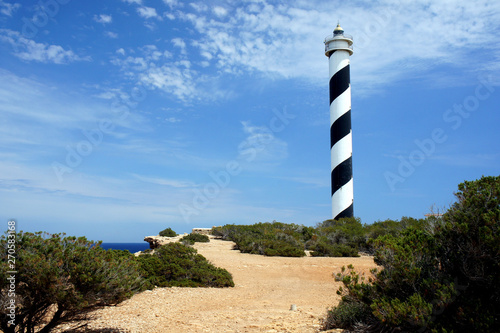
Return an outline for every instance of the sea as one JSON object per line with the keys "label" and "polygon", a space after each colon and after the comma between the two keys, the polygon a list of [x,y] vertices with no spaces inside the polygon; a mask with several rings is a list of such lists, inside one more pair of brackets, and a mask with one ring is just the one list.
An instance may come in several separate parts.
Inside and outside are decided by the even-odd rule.
{"label": "sea", "polygon": [[127,250],[132,253],[138,252],[139,251],[143,251],[147,249],[149,249],[149,243],[145,242],[140,242],[142,243],[103,243],[102,242],[101,247],[106,250],[110,249],[121,250]]}

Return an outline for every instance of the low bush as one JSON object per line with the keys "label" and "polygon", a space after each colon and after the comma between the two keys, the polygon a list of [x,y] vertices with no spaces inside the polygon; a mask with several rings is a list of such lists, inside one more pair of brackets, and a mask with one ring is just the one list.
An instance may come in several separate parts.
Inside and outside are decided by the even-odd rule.
{"label": "low bush", "polygon": [[142,276],[147,280],[147,288],[153,288],[154,286],[163,287],[177,286],[182,287],[233,287],[234,283],[231,275],[227,270],[213,266],[206,258],[197,253],[197,249],[175,242],[158,247],[153,254],[142,254],[136,258],[140,264]]}
{"label": "low bush", "polygon": [[160,231],[159,236],[168,237],[173,237],[177,236],[177,233],[169,227],[170,228],[163,229],[165,230]]}
{"label": "low bush", "polygon": [[358,250],[355,248],[347,245],[341,244],[330,244],[324,241],[319,241],[309,246],[308,249],[312,251],[310,256],[321,257],[359,257]]}
{"label": "low bush", "polygon": [[245,253],[259,254],[269,256],[276,256],[297,257],[304,256],[304,242],[312,237],[314,228],[282,223],[275,221],[271,223],[259,223],[252,225],[227,225],[213,229],[212,234],[225,240],[230,240],[236,243],[235,248]]}
{"label": "low bush", "polygon": [[252,225],[226,225],[222,227],[213,227],[212,234],[218,238],[236,242],[235,248],[242,252],[272,256],[303,256],[303,250],[310,250],[311,256],[346,257],[358,257],[360,251],[375,254],[374,240],[385,235],[399,236],[409,227],[420,230],[430,230],[433,226],[431,219],[417,219],[404,217],[399,221],[389,220],[376,222],[370,225],[363,225],[359,218],[352,217],[335,220],[327,220],[319,224],[314,228],[300,225],[280,223],[275,221],[271,223],[259,223]]}
{"label": "low bush", "polygon": [[[144,282],[139,272],[139,266],[133,255],[127,251],[105,250],[100,247],[100,243],[89,241],[83,237],[65,237],[64,234],[30,233],[21,232],[0,237],[0,248],[5,250],[15,234],[16,253],[15,266],[17,271],[16,280],[15,326],[9,325],[6,306],[0,308],[1,317],[0,321],[2,331],[6,333],[34,332],[36,326],[38,333],[45,333],[66,322],[85,319],[89,312],[106,305],[117,304],[143,289]],[[8,274],[10,270],[7,250],[0,253],[0,291],[2,304],[7,301],[9,287]]]}
{"label": "low bush", "polygon": [[361,302],[357,301],[349,301],[341,300],[338,306],[328,310],[327,316],[323,322],[324,329],[336,328],[349,329],[354,327],[358,323],[366,321],[369,316],[370,318],[371,309],[365,304]]}
{"label": "low bush", "polygon": [[188,244],[192,245],[197,242],[210,242],[210,240],[208,236],[203,234],[192,233],[188,235],[181,238],[180,241],[181,242],[185,244]]}
{"label": "low bush", "polygon": [[[500,177],[484,177],[476,181],[460,183],[456,201],[444,215],[442,220],[412,221],[407,228],[394,234],[388,233],[374,240],[375,262],[383,267],[371,280],[365,281],[350,267],[348,273],[343,272],[336,275],[345,285],[337,292],[343,296],[340,305],[328,313],[325,329],[344,328],[354,332],[443,332],[500,332],[500,238]],[[357,311],[361,303],[369,312]]]}
{"label": "low bush", "polygon": [[307,249],[312,251],[310,255],[314,256],[343,257],[357,257],[359,249],[364,247],[365,241],[363,226],[358,218],[344,218],[337,220],[327,220],[317,225],[315,235],[305,244]]}

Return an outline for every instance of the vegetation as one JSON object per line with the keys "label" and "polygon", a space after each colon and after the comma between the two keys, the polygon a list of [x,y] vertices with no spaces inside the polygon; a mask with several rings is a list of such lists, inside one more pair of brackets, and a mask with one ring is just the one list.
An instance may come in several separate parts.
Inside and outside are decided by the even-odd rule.
{"label": "vegetation", "polygon": [[177,233],[169,227],[170,228],[163,229],[165,230],[160,231],[159,236],[168,237],[173,237],[177,236]]}
{"label": "vegetation", "polygon": [[157,248],[153,254],[142,254],[137,259],[140,264],[141,273],[147,282],[147,288],[153,288],[154,286],[163,287],[177,286],[184,287],[233,287],[234,283],[231,275],[227,270],[213,266],[206,258],[197,253],[196,249],[177,242],[173,242]]}
{"label": "vegetation", "polygon": [[311,238],[314,229],[310,227],[306,227],[293,224],[287,224],[274,221],[271,223],[259,223],[252,225],[226,225],[222,227],[217,227],[212,230],[212,234],[226,240],[230,240],[236,243],[235,248],[245,253],[259,254],[269,256],[300,257],[305,255],[304,250],[304,243]]}
{"label": "vegetation", "polygon": [[[309,250],[313,256],[357,256],[359,251],[371,252],[380,269],[372,271],[372,276],[366,277],[357,273],[351,265],[341,270],[335,277],[344,284],[337,292],[343,297],[338,306],[329,311],[325,320],[324,329],[343,328],[350,332],[499,332],[500,326],[500,176],[464,182],[458,185],[457,200],[441,218],[416,219],[404,217],[399,221],[387,220],[364,225],[356,218],[323,221],[314,228],[277,222],[248,225],[230,225],[214,228],[211,233],[223,239],[234,241],[239,251],[270,256],[305,256],[304,250]],[[67,237],[63,234],[31,233],[19,233],[0,236],[0,305],[0,329],[6,333],[47,333],[62,323],[86,319],[89,313],[97,308],[118,303],[147,288],[174,286],[197,287],[234,287],[231,274],[227,270],[215,267],[193,248],[177,242],[168,244],[136,257],[127,251],[103,250],[100,245],[84,238]],[[9,260],[15,260],[16,326],[9,324],[8,307],[11,269]],[[206,235],[192,234],[181,239],[186,244],[209,240]],[[15,234],[16,257],[8,258],[8,252]],[[172,229],[166,228],[159,235],[177,235]]]}
{"label": "vegetation", "polygon": [[[36,326],[39,333],[44,333],[65,322],[85,319],[89,312],[105,305],[116,304],[130,297],[133,293],[142,289],[142,279],[139,272],[139,266],[131,254],[120,251],[105,251],[97,244],[84,238],[66,237],[62,234],[32,233],[16,233],[15,284],[16,288],[15,319],[16,326],[9,325],[6,306],[1,307],[1,328],[3,332],[34,332]],[[0,288],[2,305],[7,299],[10,282],[8,280],[10,268],[7,255],[8,237],[3,235],[0,239],[1,256],[0,265]]]}
{"label": "vegetation", "polygon": [[361,250],[370,254],[375,253],[374,242],[378,237],[386,235],[400,236],[407,228],[412,227],[422,229],[428,228],[432,224],[430,219],[418,219],[403,217],[400,221],[388,220],[367,225],[363,225],[359,218],[344,218],[337,220],[327,220],[319,224],[314,228],[300,225],[277,222],[258,223],[253,225],[226,225],[222,227],[216,227],[212,230],[212,234],[225,240],[230,240],[236,243],[235,249],[248,253],[275,256],[300,257],[305,255],[304,250],[309,250],[312,256],[349,257],[358,257]]}
{"label": "vegetation", "polygon": [[[475,181],[466,181],[458,186],[457,199],[441,219],[429,219],[425,221],[409,220],[405,228],[395,228],[372,241],[376,263],[384,267],[367,280],[354,271],[352,266],[337,274],[337,279],[343,282],[344,287],[337,292],[343,296],[339,305],[328,312],[324,329],[343,328],[352,332],[381,331],[422,332],[496,332],[500,331],[500,246],[500,177],[484,177]],[[377,225],[371,230],[378,233],[382,225]]]}
{"label": "vegetation", "polygon": [[181,238],[180,240],[183,244],[187,244],[192,245],[197,242],[209,242],[210,240],[208,236],[206,235],[194,233],[192,233],[188,235]]}
{"label": "vegetation", "polygon": [[359,249],[364,247],[365,241],[364,228],[359,219],[360,218],[343,218],[338,220],[327,220],[317,226],[313,237],[306,243],[306,248],[312,251],[310,255],[315,256],[348,257],[357,257]]}
{"label": "vegetation", "polygon": [[[34,233],[20,232],[16,234],[8,234],[0,237],[0,278],[1,330],[6,333],[47,333],[63,323],[86,320],[90,312],[101,307],[117,304],[130,297],[137,292],[157,286],[212,287],[221,287],[234,286],[231,274],[224,269],[215,267],[194,249],[179,243],[170,243],[150,253],[136,257],[127,251],[101,249],[100,242],[89,241],[84,237],[66,237],[62,234]],[[9,323],[10,303],[10,273],[11,269],[9,260],[15,260],[15,310],[15,327]],[[9,241],[15,235],[16,258],[8,257]]]}

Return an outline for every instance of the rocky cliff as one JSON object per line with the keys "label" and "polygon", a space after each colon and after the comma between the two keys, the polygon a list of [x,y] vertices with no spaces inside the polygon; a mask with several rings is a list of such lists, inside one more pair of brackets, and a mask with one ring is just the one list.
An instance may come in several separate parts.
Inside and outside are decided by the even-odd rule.
{"label": "rocky cliff", "polygon": [[144,241],[148,242],[150,245],[150,249],[155,249],[161,246],[171,242],[175,242],[179,241],[179,239],[187,235],[188,234],[181,234],[174,237],[153,236],[145,236]]}

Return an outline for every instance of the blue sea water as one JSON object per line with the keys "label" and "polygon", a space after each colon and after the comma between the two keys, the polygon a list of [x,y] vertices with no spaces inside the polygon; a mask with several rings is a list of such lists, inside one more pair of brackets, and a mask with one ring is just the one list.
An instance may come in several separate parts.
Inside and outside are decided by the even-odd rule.
{"label": "blue sea water", "polygon": [[145,251],[143,250],[149,249],[149,243],[145,242],[141,242],[143,243],[103,243],[102,242],[101,247],[106,250],[110,249],[121,250],[127,250],[133,253],[140,251]]}

